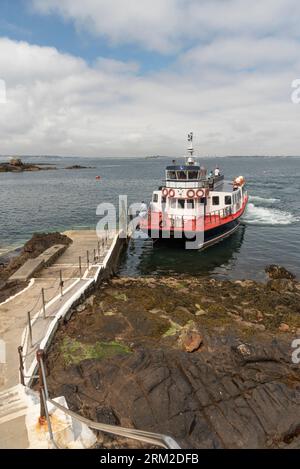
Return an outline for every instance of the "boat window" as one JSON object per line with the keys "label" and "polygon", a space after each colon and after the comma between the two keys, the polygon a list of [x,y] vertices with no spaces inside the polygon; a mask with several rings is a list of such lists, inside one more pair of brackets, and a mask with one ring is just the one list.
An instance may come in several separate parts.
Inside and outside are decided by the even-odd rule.
{"label": "boat window", "polygon": [[213,196],[212,199],[212,204],[215,205],[219,205],[219,196]]}
{"label": "boat window", "polygon": [[225,205],[230,205],[232,204],[232,200],[231,196],[226,195],[225,198]]}
{"label": "boat window", "polygon": [[195,205],[194,199],[189,199],[187,200],[187,204],[186,208],[189,209],[194,209]]}
{"label": "boat window", "polygon": [[185,199],[178,199],[178,208],[180,208],[184,209],[185,205]]}
{"label": "boat window", "polygon": [[176,208],[176,200],[175,198],[171,198],[169,204],[170,204],[170,208]]}
{"label": "boat window", "polygon": [[198,171],[188,171],[188,179],[198,179]]}
{"label": "boat window", "polygon": [[187,175],[186,171],[177,171],[177,179],[181,180],[185,180],[187,179]]}
{"label": "boat window", "polygon": [[176,171],[167,171],[167,179],[176,179]]}
{"label": "boat window", "polygon": [[153,202],[158,202],[158,194],[153,194]]}

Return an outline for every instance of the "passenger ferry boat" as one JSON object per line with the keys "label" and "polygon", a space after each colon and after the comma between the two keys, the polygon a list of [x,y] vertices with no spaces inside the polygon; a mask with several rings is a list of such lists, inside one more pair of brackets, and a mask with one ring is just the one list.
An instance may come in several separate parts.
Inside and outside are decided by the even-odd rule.
{"label": "passenger ferry boat", "polygon": [[140,229],[145,232],[153,239],[194,241],[197,249],[203,249],[220,241],[234,233],[238,227],[248,201],[248,196],[245,187],[245,180],[243,176],[236,177],[233,181],[226,181],[217,167],[212,174],[207,175],[206,169],[199,165],[194,158],[193,133],[188,134],[188,154],[183,165],[179,165],[174,161],[172,166],[167,166],[162,186],[158,190],[154,191],[148,212],[140,219]]}

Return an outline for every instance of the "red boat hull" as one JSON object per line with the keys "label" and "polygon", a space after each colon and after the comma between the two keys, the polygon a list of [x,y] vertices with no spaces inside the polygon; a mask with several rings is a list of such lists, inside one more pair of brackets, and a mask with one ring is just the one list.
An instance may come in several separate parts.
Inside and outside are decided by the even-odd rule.
{"label": "red boat hull", "polygon": [[203,247],[207,247],[218,242],[234,233],[237,229],[240,222],[240,218],[244,212],[248,201],[247,197],[239,211],[233,214],[224,215],[224,213],[216,213],[207,215],[201,219],[185,220],[182,226],[173,226],[169,218],[163,219],[162,214],[158,212],[151,212],[147,218],[141,220],[140,229],[148,234],[148,236],[154,239],[173,240],[187,240],[192,241],[197,238],[202,239]]}

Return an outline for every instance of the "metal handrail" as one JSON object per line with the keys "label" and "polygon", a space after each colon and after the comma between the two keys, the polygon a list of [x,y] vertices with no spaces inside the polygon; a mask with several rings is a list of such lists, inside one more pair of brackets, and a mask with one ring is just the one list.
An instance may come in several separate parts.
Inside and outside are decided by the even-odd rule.
{"label": "metal handrail", "polygon": [[92,429],[136,440],[168,449],[182,449],[172,437],[165,435],[136,429],[128,428],[95,422],[80,415],[59,404],[54,400],[49,398],[46,376],[42,354],[39,357],[39,361],[43,383],[43,398],[45,395],[46,411],[48,414],[47,401],[60,410],[71,417],[85,424]]}
{"label": "metal handrail", "polygon": [[[196,184],[192,187],[197,188],[208,188],[209,186],[209,181],[207,180],[172,180],[162,179],[163,186],[161,187],[171,187],[177,189],[187,189],[189,184],[193,183]],[[186,184],[180,186],[178,185],[174,186],[170,185],[174,183],[179,184]]]}
{"label": "metal handrail", "polygon": [[62,411],[66,414],[75,419],[85,424],[89,427],[97,430],[115,435],[124,437],[155,445],[163,448],[170,449],[180,449],[180,447],[177,443],[172,437],[156,433],[149,432],[140,430],[127,428],[95,422],[84,417],[83,417],[76,413],[59,404],[52,399],[48,398],[48,402]]}

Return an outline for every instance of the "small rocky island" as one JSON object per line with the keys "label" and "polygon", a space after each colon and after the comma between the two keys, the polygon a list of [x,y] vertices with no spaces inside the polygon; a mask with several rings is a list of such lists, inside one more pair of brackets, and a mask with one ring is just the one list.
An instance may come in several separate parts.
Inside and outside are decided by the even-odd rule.
{"label": "small rocky island", "polygon": [[[37,171],[48,170],[56,170],[58,169],[55,165],[46,163],[32,164],[34,163],[25,163],[19,158],[11,158],[9,162],[0,162],[0,173],[11,172]],[[65,167],[64,169],[69,170],[92,169],[94,169],[94,167],[87,166],[83,166],[75,164],[70,166]]]}
{"label": "small rocky island", "polygon": [[[289,271],[277,266],[270,266],[266,269],[268,276],[265,283],[248,280],[233,281],[202,277],[115,278],[101,285],[97,291],[76,308],[69,322],[62,323],[48,354],[47,364],[48,382],[53,398],[64,394],[71,409],[99,422],[137,428],[172,435],[183,448],[300,448],[300,365],[293,361],[293,340],[300,337],[300,284]],[[99,434],[99,446],[109,448],[137,447],[139,443]]]}
{"label": "small rocky island", "polygon": [[65,169],[70,170],[88,169],[96,169],[93,167],[87,166],[83,166],[79,165],[75,164],[77,165],[72,165],[65,168]]}
{"label": "small rocky island", "polygon": [[0,163],[0,172],[15,172],[34,171],[49,170],[53,170],[57,168],[53,165],[40,164],[38,165],[30,163],[25,163],[19,158],[11,158],[9,162],[4,162]]}

